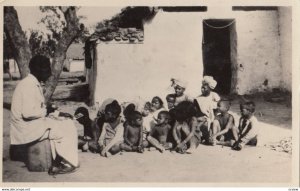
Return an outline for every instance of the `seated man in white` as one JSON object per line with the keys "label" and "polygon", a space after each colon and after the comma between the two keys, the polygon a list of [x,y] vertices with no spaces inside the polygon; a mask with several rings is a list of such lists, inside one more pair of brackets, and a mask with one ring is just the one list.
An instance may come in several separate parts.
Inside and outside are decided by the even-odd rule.
{"label": "seated man in white", "polygon": [[51,76],[50,59],[44,56],[37,55],[32,58],[29,64],[30,74],[19,82],[14,92],[12,99],[11,111],[10,136],[12,145],[21,145],[30,143],[36,141],[40,141],[48,138],[50,141],[53,160],[52,166],[49,170],[49,174],[61,174],[73,172],[78,166],[77,131],[73,121],[64,117],[63,113],[56,112],[48,115],[47,109],[41,85],[41,82],[44,82]]}

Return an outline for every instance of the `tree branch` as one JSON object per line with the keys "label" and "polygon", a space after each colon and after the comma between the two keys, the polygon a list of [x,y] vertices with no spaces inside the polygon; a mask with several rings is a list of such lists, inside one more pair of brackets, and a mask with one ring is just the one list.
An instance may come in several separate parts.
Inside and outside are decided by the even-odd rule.
{"label": "tree branch", "polygon": [[66,54],[67,50],[71,44],[74,40],[76,38],[83,32],[84,26],[80,25],[79,20],[76,13],[76,8],[74,7],[59,7],[59,9],[63,12],[65,19],[66,23],[66,27],[63,28],[62,34],[60,39],[56,45],[52,65],[52,75],[48,81],[47,81],[46,85],[45,98],[47,103],[53,94],[59,79],[60,74],[63,68],[63,64],[66,57]]}

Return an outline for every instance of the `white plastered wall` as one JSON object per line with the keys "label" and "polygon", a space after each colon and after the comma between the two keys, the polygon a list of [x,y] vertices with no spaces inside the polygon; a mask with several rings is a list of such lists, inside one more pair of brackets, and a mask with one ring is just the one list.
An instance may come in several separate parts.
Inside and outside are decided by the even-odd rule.
{"label": "white plastered wall", "polygon": [[[235,19],[237,38],[237,63],[238,63],[236,92],[239,94],[245,94],[260,91],[271,90],[272,88],[285,86],[290,83],[291,79],[290,70],[291,61],[288,48],[283,51],[280,47],[287,47],[291,46],[289,39],[289,29],[278,27],[289,18],[290,11],[286,10],[284,18],[280,17],[280,11],[232,11],[230,7],[226,8],[214,7],[208,7],[208,12],[167,12],[159,11],[151,22],[144,25],[144,42],[140,44],[122,44],[115,42],[104,43],[100,42],[97,46],[98,61],[95,97],[95,101],[100,103],[107,98],[113,98],[117,99],[121,102],[125,101],[144,100],[150,101],[153,96],[160,96],[164,101],[166,94],[174,92],[170,85],[170,78],[174,77],[184,79],[188,84],[186,92],[192,96],[197,96],[200,92],[203,71],[202,54],[202,23],[203,19]],[[267,87],[263,84],[267,80]]]}

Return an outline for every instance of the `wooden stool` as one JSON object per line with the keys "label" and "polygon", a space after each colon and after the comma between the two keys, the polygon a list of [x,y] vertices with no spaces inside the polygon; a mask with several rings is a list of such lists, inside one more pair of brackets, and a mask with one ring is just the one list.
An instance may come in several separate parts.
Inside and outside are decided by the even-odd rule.
{"label": "wooden stool", "polygon": [[27,161],[27,167],[29,171],[39,172],[48,171],[52,164],[52,157],[50,145],[50,141],[47,139],[46,139],[42,141],[34,142],[34,143],[29,145],[28,148],[27,152],[28,156]]}

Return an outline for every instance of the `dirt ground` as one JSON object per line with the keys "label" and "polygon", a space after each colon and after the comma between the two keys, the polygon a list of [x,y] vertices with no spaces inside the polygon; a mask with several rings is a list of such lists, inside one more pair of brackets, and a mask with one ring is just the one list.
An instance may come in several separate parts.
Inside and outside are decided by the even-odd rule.
{"label": "dirt ground", "polygon": [[[104,158],[97,154],[79,152],[80,167],[75,173],[66,175],[49,176],[46,172],[29,172],[23,162],[11,161],[9,157],[9,128],[11,96],[16,84],[16,80],[12,82],[4,82],[3,124],[3,182],[95,182],[99,183],[116,182],[126,183],[131,182],[135,182],[150,183],[154,182],[169,183],[235,183],[239,182],[248,183],[287,183],[291,182],[292,174],[292,155],[284,152],[275,151],[270,149],[269,145],[275,142],[279,142],[283,138],[292,136],[292,117],[291,106],[285,102],[281,103],[272,103],[264,101],[263,96],[252,96],[251,98],[256,102],[257,108],[256,116],[261,123],[259,143],[258,147],[248,147],[239,152],[231,150],[229,147],[200,145],[197,149],[195,153],[182,155],[176,153],[166,152],[162,154],[157,151],[146,151],[142,154],[134,153],[124,153],[108,158]],[[61,111],[73,113],[78,106],[86,106],[83,102],[63,101],[59,101],[55,103],[59,106]],[[237,120],[239,116],[239,104],[240,98],[237,97],[233,102],[231,110]],[[90,107],[91,117],[96,116],[96,109]],[[82,135],[82,128],[77,122],[78,133]]]}

